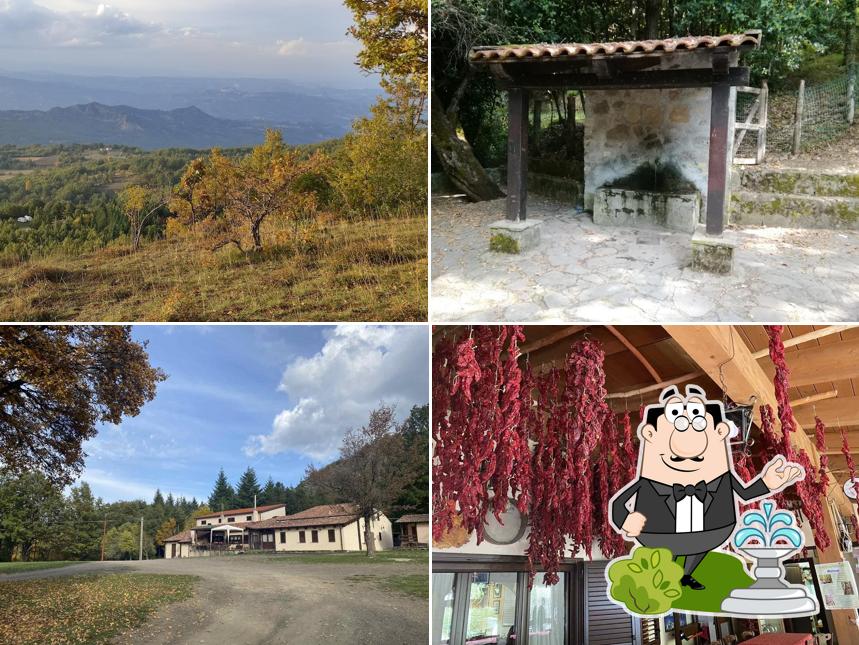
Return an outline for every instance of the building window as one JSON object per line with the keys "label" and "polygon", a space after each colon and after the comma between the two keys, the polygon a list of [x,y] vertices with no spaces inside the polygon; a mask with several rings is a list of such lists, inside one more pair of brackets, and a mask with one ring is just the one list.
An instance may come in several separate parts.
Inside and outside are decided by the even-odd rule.
{"label": "building window", "polygon": [[383,533],[379,532],[378,537],[379,542],[381,543],[382,541],[382,534]]}
{"label": "building window", "polygon": [[306,543],[306,536],[305,531],[300,531],[299,534],[299,542],[302,543]]}
{"label": "building window", "polygon": [[246,516],[246,521],[250,521],[252,520],[252,516],[251,515],[247,515],[249,516]]}
{"label": "building window", "polygon": [[280,532],[280,543],[283,544],[286,542],[286,531],[282,530]]}
{"label": "building window", "polygon": [[329,529],[328,532],[328,540],[331,544],[332,543],[336,541],[335,534],[335,530],[333,529]]}
{"label": "building window", "polygon": [[311,539],[313,543],[318,543],[319,539],[318,538],[318,530],[312,530],[311,533]]}
{"label": "building window", "polygon": [[228,522],[235,522],[235,518],[233,517],[229,517],[228,520]]}
{"label": "building window", "polygon": [[494,643],[512,645],[518,642],[517,635],[530,634],[533,643],[535,634],[540,634],[540,642],[561,645],[565,644],[566,618],[567,613],[566,599],[567,573],[559,572],[560,582],[553,586],[544,586],[539,575],[529,592],[527,572],[491,572],[433,573],[432,590],[433,597],[432,626],[433,637],[431,645],[446,645],[453,642],[468,642],[475,639],[493,639]]}
{"label": "building window", "polygon": [[262,536],[262,541],[265,542],[274,542],[274,537],[273,533],[263,533]]}
{"label": "building window", "polygon": [[222,518],[219,518],[218,521],[219,524],[222,523]]}

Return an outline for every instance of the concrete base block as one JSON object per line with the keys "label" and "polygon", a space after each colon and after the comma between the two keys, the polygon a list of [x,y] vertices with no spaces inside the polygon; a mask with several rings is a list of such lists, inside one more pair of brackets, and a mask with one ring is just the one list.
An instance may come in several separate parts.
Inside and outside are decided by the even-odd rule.
{"label": "concrete base block", "polygon": [[490,223],[490,250],[498,252],[517,253],[536,247],[539,243],[542,220],[529,220],[522,221],[500,220]]}
{"label": "concrete base block", "polygon": [[736,235],[731,231],[724,231],[721,236],[711,236],[706,234],[704,227],[698,227],[692,238],[692,268],[699,271],[720,274],[730,274],[733,269],[733,263],[734,251],[737,244]]}
{"label": "concrete base block", "polygon": [[604,187],[596,190],[593,207],[594,223],[601,225],[611,225],[666,228],[689,233],[693,233],[698,223],[700,215],[700,197],[698,193],[669,193]]}

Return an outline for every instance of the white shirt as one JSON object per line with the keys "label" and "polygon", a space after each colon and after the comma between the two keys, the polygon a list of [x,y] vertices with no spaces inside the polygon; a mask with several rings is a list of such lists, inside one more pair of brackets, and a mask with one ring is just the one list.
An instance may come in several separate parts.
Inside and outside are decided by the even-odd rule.
{"label": "white shirt", "polygon": [[704,512],[703,503],[697,499],[693,494],[685,497],[676,504],[675,518],[676,520],[676,532],[681,533],[698,532],[704,530]]}

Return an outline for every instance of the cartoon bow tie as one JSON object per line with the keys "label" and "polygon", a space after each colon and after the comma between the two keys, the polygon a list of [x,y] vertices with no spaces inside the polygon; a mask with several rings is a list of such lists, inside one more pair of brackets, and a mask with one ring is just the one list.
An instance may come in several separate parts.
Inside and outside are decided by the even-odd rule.
{"label": "cartoon bow tie", "polygon": [[679,484],[674,484],[672,490],[674,499],[678,502],[688,496],[695,496],[699,501],[703,502],[707,493],[707,488],[706,484],[703,480],[694,485],[688,485],[684,486]]}

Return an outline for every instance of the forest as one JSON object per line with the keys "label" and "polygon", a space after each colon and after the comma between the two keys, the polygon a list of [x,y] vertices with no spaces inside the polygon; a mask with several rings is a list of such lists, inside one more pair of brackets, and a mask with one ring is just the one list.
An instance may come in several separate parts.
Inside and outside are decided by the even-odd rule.
{"label": "forest", "polygon": [[[802,78],[812,82],[828,80],[855,70],[857,0],[718,0],[608,0],[604,2],[573,3],[562,0],[541,0],[534,2],[499,2],[495,0],[440,0],[432,4],[432,27],[433,81],[431,102],[433,125],[433,169],[446,171],[449,177],[474,200],[499,197],[498,187],[478,168],[498,166],[506,160],[506,125],[502,102],[503,94],[497,90],[488,74],[478,74],[468,66],[467,55],[471,47],[516,43],[597,42],[723,34],[762,30],[762,47],[743,56],[751,71],[753,86],[766,79],[772,92],[788,91]],[[557,109],[563,119],[563,100]]]}
{"label": "forest", "polygon": [[[287,513],[294,513],[319,504],[356,501],[338,493],[325,483],[334,471],[349,466],[348,460],[340,459],[326,467],[312,470],[296,486],[288,486],[269,477],[264,483],[259,482],[255,469],[249,466],[233,486],[222,469],[217,473],[210,496],[205,499],[188,499],[156,491],[152,499],[106,502],[94,496],[85,477],[65,490],[39,471],[14,474],[0,470],[0,562],[12,560],[99,560],[104,548],[104,559],[137,559],[139,550],[140,519],[143,518],[143,546],[145,559],[162,556],[165,539],[194,525],[197,516],[221,510],[252,507],[256,496],[257,505],[285,503]],[[428,406],[415,407],[397,431],[409,448],[394,467],[409,475],[383,510],[393,520],[406,513],[427,513],[429,492],[427,464],[428,444]]]}

